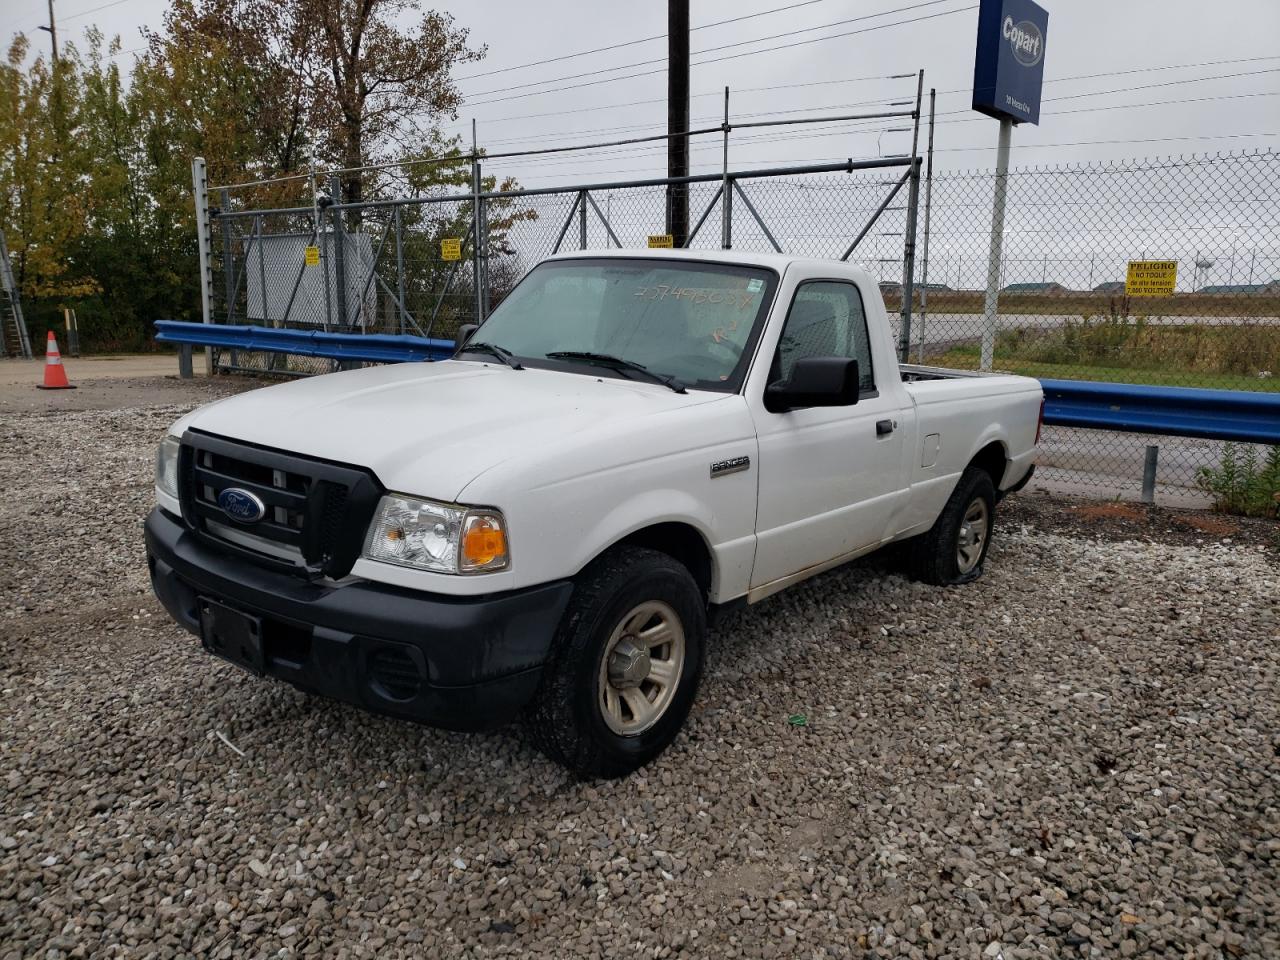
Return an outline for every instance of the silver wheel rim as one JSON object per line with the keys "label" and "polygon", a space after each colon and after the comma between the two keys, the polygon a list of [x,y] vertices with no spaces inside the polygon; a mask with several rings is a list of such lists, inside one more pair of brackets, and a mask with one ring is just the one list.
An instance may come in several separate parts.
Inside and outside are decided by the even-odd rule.
{"label": "silver wheel rim", "polygon": [[673,700],[682,675],[686,647],[684,630],[679,617],[671,606],[661,601],[647,601],[636,606],[621,619],[610,636],[602,658],[598,677],[599,709],[606,724],[612,732],[621,736],[636,736],[651,728],[665,713]]}
{"label": "silver wheel rim", "polygon": [[957,565],[959,573],[966,574],[974,569],[981,558],[989,534],[990,516],[986,501],[980,497],[974,499],[965,509],[959,531],[957,545]]}

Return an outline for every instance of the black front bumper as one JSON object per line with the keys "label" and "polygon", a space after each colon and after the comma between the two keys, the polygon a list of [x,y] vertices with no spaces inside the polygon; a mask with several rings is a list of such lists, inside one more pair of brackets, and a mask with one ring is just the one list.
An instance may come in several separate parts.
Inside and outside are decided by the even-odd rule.
{"label": "black front bumper", "polygon": [[212,546],[157,507],[145,521],[145,537],[153,589],[165,608],[184,628],[200,636],[199,598],[205,597],[261,619],[265,674],[302,689],[384,713],[448,729],[471,730],[492,727],[510,721],[534,696],[554,633],[573,589],[569,580],[473,599],[423,593],[365,581],[342,583],[309,581],[259,566]]}

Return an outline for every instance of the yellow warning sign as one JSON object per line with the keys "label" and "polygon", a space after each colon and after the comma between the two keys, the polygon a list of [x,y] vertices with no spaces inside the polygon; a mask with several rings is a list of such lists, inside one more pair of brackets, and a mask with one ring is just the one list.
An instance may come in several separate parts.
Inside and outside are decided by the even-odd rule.
{"label": "yellow warning sign", "polygon": [[315,266],[319,265],[320,255],[319,246],[306,246],[304,252],[306,266]]}
{"label": "yellow warning sign", "polygon": [[1142,297],[1169,296],[1173,294],[1176,281],[1177,261],[1128,261],[1125,295]]}
{"label": "yellow warning sign", "polygon": [[441,256],[444,261],[456,261],[461,259],[461,240],[457,238],[446,238],[441,240]]}
{"label": "yellow warning sign", "polygon": [[649,235],[647,239],[647,246],[650,248],[662,248],[669,249],[673,248],[673,236],[669,234],[664,234],[660,235]]}

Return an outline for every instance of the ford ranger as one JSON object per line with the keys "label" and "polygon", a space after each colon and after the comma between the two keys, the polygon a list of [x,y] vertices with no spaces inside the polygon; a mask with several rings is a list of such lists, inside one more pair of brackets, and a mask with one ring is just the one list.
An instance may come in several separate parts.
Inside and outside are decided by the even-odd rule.
{"label": "ford ranger", "polygon": [[916,577],[937,585],[961,584],[981,575],[1000,497],[1026,483],[1033,468],[1043,396],[1036,380],[899,365],[878,284],[861,270],[839,262],[749,253],[653,250],[562,254],[537,265],[479,327],[464,330],[452,360],[369,367],[285,383],[220,400],[178,419],[158,448],[155,507],[144,526],[153,589],[169,613],[211,652],[252,672],[378,712],[451,729],[488,728],[522,716],[534,742],[551,757],[583,776],[620,776],[650,761],[675,738],[690,709],[704,661],[708,619],[895,542]]}

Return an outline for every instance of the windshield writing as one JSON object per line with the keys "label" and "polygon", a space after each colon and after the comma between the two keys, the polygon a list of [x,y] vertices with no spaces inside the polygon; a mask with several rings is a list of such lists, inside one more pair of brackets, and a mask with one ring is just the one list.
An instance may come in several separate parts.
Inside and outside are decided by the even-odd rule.
{"label": "windshield writing", "polygon": [[[702,389],[735,389],[745,366],[746,348],[755,335],[774,287],[774,275],[765,269],[727,265],[641,259],[634,260],[556,260],[537,267],[488,318],[475,338],[503,347],[522,360],[546,359],[549,354],[569,352],[605,354],[642,365],[653,371]],[[589,372],[599,375],[598,365]]]}

